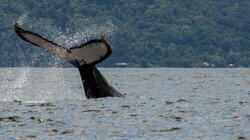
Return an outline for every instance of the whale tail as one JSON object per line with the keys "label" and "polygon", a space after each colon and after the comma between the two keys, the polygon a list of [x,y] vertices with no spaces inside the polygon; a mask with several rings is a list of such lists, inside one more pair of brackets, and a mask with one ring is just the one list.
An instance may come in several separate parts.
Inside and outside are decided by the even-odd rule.
{"label": "whale tail", "polygon": [[95,65],[101,62],[111,55],[112,51],[112,47],[104,37],[102,34],[100,39],[91,40],[79,46],[74,47],[69,49],[67,49],[33,32],[22,29],[18,24],[14,22],[13,27],[17,35],[22,39],[30,43],[46,50],[66,60],[71,63],[78,68],[82,79],[85,91],[86,98],[95,98],[111,96],[112,97],[122,97],[123,95],[121,94],[110,85],[98,70]]}
{"label": "whale tail", "polygon": [[91,65],[95,65],[101,62],[107,58],[108,57],[109,57],[112,52],[112,48],[111,46],[104,37],[105,36],[101,35],[101,39],[97,39],[89,41],[79,46],[76,46],[72,48],[68,49],[65,48],[51,41],[50,41],[43,37],[33,32],[22,29],[18,24],[19,23],[14,23],[13,26],[16,33],[20,38],[32,44],[42,48],[64,59],[68,61],[77,67],[82,67]]}

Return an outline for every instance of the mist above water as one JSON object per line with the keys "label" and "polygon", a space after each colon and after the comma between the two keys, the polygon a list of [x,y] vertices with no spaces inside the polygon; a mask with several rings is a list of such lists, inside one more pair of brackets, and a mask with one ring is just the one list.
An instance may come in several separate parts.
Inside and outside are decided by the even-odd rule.
{"label": "mist above water", "polygon": [[[26,12],[18,18],[17,22],[21,25],[22,25],[27,29],[37,33],[46,38],[64,47],[68,48],[73,47],[77,45],[80,45],[92,39],[99,39],[101,34],[107,37],[112,37],[115,31],[115,26],[112,24],[105,25],[103,24],[96,24],[88,26],[82,26],[78,25],[77,27],[71,27],[70,25],[66,25],[66,30],[61,27],[56,26],[52,19],[40,18],[35,17],[30,14],[30,12]],[[80,15],[75,15],[74,18],[78,19],[79,17],[83,18],[85,18]],[[87,19],[86,17],[85,21],[89,21],[88,17]]]}
{"label": "mist above water", "polygon": [[[63,46],[61,47],[69,48],[82,45],[84,43],[92,39],[100,39],[100,35],[103,35],[108,38],[112,38],[113,35],[115,31],[115,29],[114,25],[110,25],[96,24],[88,26],[82,26],[72,27],[69,25],[65,26],[68,28],[64,29],[61,27],[56,26],[52,19],[40,18],[34,17],[28,12],[26,12],[22,15],[21,15],[17,21],[20,25],[22,25],[24,29],[32,31],[57,44]],[[39,59],[39,58],[44,56],[47,52],[39,49],[35,49],[38,51],[32,54],[33,58],[34,63],[40,60]],[[52,66],[62,66],[62,61],[58,57],[51,55],[54,60],[54,61],[49,63]],[[76,19],[79,16],[75,16]],[[84,20],[88,21],[88,18]]]}
{"label": "mist above water", "polygon": [[[13,64],[20,66],[35,66],[42,60],[47,59],[49,62],[43,65],[47,66],[58,67],[65,66],[66,62],[55,56],[39,48],[37,48],[18,38],[16,34],[14,34],[13,27],[13,22],[18,22],[25,30],[29,30],[38,34],[66,48],[70,48],[76,46],[78,46],[92,39],[100,39],[101,34],[105,36],[109,42],[112,40],[114,33],[115,35],[116,26],[109,21],[107,25],[106,21],[95,23],[92,22],[93,17],[87,15],[79,14],[72,15],[72,23],[67,23],[63,26],[56,25],[55,21],[58,19],[42,18],[33,14],[30,9],[23,5],[23,2],[15,1],[2,0],[0,3],[0,8],[4,8],[4,11],[16,11],[16,15],[6,17],[6,22],[9,28],[11,34],[6,34],[4,39],[9,41],[13,43],[13,48],[17,51],[19,55],[17,56],[20,64]],[[8,51],[8,49],[5,50]]]}

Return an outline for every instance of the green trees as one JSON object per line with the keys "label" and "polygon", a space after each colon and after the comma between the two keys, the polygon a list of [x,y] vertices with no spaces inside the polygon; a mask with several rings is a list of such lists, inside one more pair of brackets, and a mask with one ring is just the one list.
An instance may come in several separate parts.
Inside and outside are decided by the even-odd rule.
{"label": "green trees", "polygon": [[[250,2],[246,1],[216,1],[204,0],[182,1],[151,0],[143,1],[136,0],[132,1],[112,0],[96,0],[52,1],[44,0],[38,1],[24,0],[18,4],[23,5],[24,9],[17,8],[9,6],[0,9],[0,16],[2,20],[0,22],[0,51],[2,54],[0,57],[0,66],[21,66],[20,62],[28,66],[48,66],[53,64],[55,58],[45,52],[36,58],[40,60],[35,63],[31,63],[28,59],[32,59],[31,55],[37,52],[37,48],[21,41],[16,37],[11,27],[13,21],[17,20],[21,13],[29,11],[29,15],[38,18],[42,18],[51,19],[55,26],[66,32],[68,28],[79,30],[83,30],[83,27],[89,27],[93,25],[113,27],[114,35],[107,34],[107,38],[114,48],[114,52],[107,60],[100,64],[100,66],[114,67],[117,62],[126,62],[129,66],[136,67],[202,67],[204,62],[209,63],[211,67],[228,67],[229,64],[242,67],[249,67],[250,43]],[[49,31],[42,27],[38,30],[42,30],[45,33]],[[64,66],[68,63],[62,61],[60,66]]]}

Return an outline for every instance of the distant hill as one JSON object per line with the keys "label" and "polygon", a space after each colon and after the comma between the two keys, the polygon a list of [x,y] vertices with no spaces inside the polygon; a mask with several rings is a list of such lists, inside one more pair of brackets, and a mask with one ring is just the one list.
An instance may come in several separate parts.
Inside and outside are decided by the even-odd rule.
{"label": "distant hill", "polygon": [[118,0],[76,0],[54,1],[42,0],[38,1],[32,0],[25,0],[17,3],[5,0],[0,1],[0,67],[21,66],[71,66],[66,62],[50,54],[19,39],[14,33],[12,26],[12,22],[19,20],[24,28],[34,31],[64,46],[79,45],[90,39],[98,37],[98,34],[104,34],[110,42],[113,47],[113,54],[105,61],[98,66],[111,67],[115,67],[117,63],[127,63],[129,67],[227,67],[231,66],[238,67],[250,67],[250,2],[241,0],[197,0],[187,1],[147,0],[143,1],[139,0],[128,1]]}

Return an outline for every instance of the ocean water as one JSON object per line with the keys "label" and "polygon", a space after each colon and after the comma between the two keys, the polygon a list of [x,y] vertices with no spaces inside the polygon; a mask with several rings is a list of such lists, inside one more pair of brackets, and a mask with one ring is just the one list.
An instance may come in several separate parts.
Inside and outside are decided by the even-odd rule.
{"label": "ocean water", "polygon": [[250,139],[250,134],[249,123],[250,117],[249,106],[250,84],[250,68],[244,68],[219,69],[180,68],[100,68],[100,70],[111,85],[126,96],[123,98],[114,98],[86,99],[78,70],[73,68],[33,68],[25,67],[23,68],[0,68],[0,139]]}

